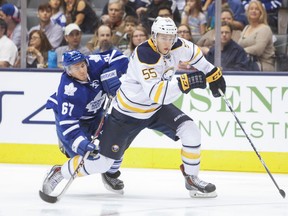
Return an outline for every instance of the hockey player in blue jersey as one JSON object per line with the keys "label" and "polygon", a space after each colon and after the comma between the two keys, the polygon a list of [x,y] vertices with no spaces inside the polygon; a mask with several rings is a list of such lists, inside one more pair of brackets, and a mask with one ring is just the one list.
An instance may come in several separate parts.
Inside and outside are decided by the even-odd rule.
{"label": "hockey player in blue jersey", "polygon": [[[119,80],[122,74],[126,73],[128,63],[128,59],[123,54],[116,50],[110,50],[99,54],[86,56],[78,51],[70,51],[63,54],[63,59],[64,73],[62,74],[57,93],[55,93],[47,100],[46,108],[53,109],[55,115],[57,135],[59,139],[61,150],[67,157],[72,158],[76,157],[78,161],[79,156],[84,156],[87,151],[93,152],[97,146],[92,142],[92,137],[97,129],[102,116],[106,95],[115,96],[116,92],[120,86],[121,82]],[[119,193],[123,193],[124,183],[118,178],[120,174],[119,169],[122,159],[115,161],[115,162],[109,171],[101,175],[104,184],[107,189]],[[54,190],[56,186],[63,178],[61,174],[61,166],[56,165],[51,170],[44,181],[42,189],[44,193],[49,194]],[[90,156],[88,159],[92,160],[97,159]],[[47,183],[52,181],[52,185]],[[71,170],[72,174],[75,171]]]}

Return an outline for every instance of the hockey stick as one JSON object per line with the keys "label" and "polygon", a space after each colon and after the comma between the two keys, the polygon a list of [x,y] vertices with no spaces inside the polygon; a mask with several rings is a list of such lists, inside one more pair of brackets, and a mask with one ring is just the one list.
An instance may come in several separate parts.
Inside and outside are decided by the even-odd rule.
{"label": "hockey stick", "polygon": [[242,130],[252,147],[262,164],[269,175],[273,182],[277,188],[282,197],[285,198],[286,195],[284,190],[280,189],[278,185],[272,175],[268,168],[253,144],[251,140],[247,134],[239,120],[236,115],[236,114],[233,109],[229,102],[224,94],[221,89],[218,89],[219,92],[221,96],[224,100],[227,106],[230,110],[234,117],[235,117],[236,121]]}
{"label": "hockey stick", "polygon": [[[80,170],[84,165],[84,161],[87,159],[91,152],[88,151],[82,158],[80,162],[76,168],[74,172],[65,186],[60,193],[56,196],[51,196],[47,194],[46,194],[40,190],[39,191],[40,198],[44,201],[48,202],[49,203],[55,203],[61,199],[69,187],[77,176]],[[94,136],[92,140],[93,143],[95,140],[99,135],[103,126],[105,117],[108,111],[111,104],[111,102],[113,98],[111,97],[109,97],[109,98],[104,111],[101,118],[100,122]]]}

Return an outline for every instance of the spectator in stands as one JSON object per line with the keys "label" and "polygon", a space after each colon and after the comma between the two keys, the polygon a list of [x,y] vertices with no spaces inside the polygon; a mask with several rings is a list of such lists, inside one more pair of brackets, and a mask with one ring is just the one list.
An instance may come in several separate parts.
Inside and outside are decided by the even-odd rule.
{"label": "spectator in stands", "polygon": [[0,6],[1,6],[6,3],[7,3],[7,0],[0,0]]}
{"label": "spectator in stands", "polygon": [[[144,0],[121,0],[125,8],[124,7],[125,15],[128,16],[133,16],[137,18],[138,18],[136,11],[139,7],[147,7],[145,6],[149,4]],[[101,20],[109,19],[108,12],[108,4],[116,0],[109,0],[104,7],[102,11]]]}
{"label": "spectator in stands", "polygon": [[29,68],[45,68],[47,67],[48,55],[48,51],[53,49],[53,48],[44,32],[40,30],[32,30],[29,34],[29,40],[27,50],[27,56],[26,67]]}
{"label": "spectator in stands", "polygon": [[214,1],[212,0],[201,0],[202,4],[202,9],[203,13],[206,13],[210,4]]}
{"label": "spectator in stands", "polygon": [[183,12],[185,5],[186,0],[175,0],[176,4],[180,14]]}
{"label": "spectator in stands", "polygon": [[146,29],[143,26],[139,25],[138,25],[132,33],[131,36],[131,38],[128,49],[127,49],[122,53],[128,57],[130,57],[136,47],[141,43],[145,41],[149,38],[149,36]]}
{"label": "spectator in stands", "polygon": [[119,39],[118,44],[113,44],[122,52],[124,52],[127,48],[128,50],[129,43],[131,40],[131,35],[132,33],[135,29],[138,23],[137,18],[132,16],[126,16],[124,20],[125,24],[124,32],[123,36]]}
{"label": "spectator in stands", "polygon": [[257,58],[258,60],[257,62],[261,71],[275,71],[275,61],[274,63],[275,50],[272,39],[273,35],[272,31],[267,22],[267,15],[266,11],[261,2],[257,1],[251,1],[248,6],[247,11],[247,16],[249,24],[245,27],[241,34],[241,36],[238,42],[250,56]]}
{"label": "spectator in stands", "polygon": [[94,32],[97,28],[99,24],[99,19],[96,14],[92,7],[89,5],[87,1],[83,0],[64,0],[64,11],[66,16],[67,22],[67,24],[72,23],[74,23],[78,25],[83,33],[86,34],[94,33]]}
{"label": "spectator in stands", "polygon": [[[191,30],[189,26],[185,24],[180,24],[177,29],[178,38],[179,37],[180,37],[192,42],[193,42],[192,37],[192,35]],[[178,71],[188,71],[186,70],[190,71],[195,69],[191,66],[192,65],[185,63],[187,62],[180,62],[178,65]]]}
{"label": "spectator in stands", "polygon": [[53,23],[57,24],[63,28],[63,30],[66,25],[66,18],[64,14],[63,4],[62,0],[49,0],[49,5],[51,6],[52,10],[52,14],[51,19],[53,22]]}
{"label": "spectator in stands", "polygon": [[175,0],[152,0],[152,2],[146,8],[141,11],[140,20],[143,26],[145,27],[149,34],[150,34],[152,24],[155,19],[158,15],[159,8],[165,5],[171,8],[173,14],[174,22],[176,23],[180,23],[181,21],[181,17],[178,9]]}
{"label": "spectator in stands", "polygon": [[110,27],[106,25],[101,25],[95,32],[94,36],[92,38],[86,45],[89,50],[93,53],[99,53],[105,51],[116,48],[113,46],[112,39],[112,31]]}
{"label": "spectator in stands", "polygon": [[102,23],[109,26],[111,28],[112,32],[112,42],[114,45],[118,43],[120,39],[124,34],[125,24],[124,20],[125,16],[125,5],[124,5],[122,0],[110,0],[108,4],[108,19],[102,20]]}
{"label": "spectator in stands", "polygon": [[[248,66],[248,58],[246,53],[243,48],[234,41],[233,42],[232,35],[233,29],[230,23],[225,21],[222,21],[221,26],[221,66],[224,72],[225,71],[247,71],[251,69]],[[206,56],[206,58],[210,63],[214,64],[215,52],[215,46],[212,46]]]}
{"label": "spectator in stands", "polygon": [[[277,33],[278,31],[278,10],[281,8],[282,4],[282,0],[260,0],[264,6],[267,13],[268,24],[274,33]],[[242,0],[242,3],[245,9],[246,11],[248,7],[248,6],[251,1],[252,0]]]}
{"label": "spectator in stands", "polygon": [[191,29],[190,29],[189,25],[184,24],[180,24],[177,29],[178,38],[179,37],[180,37],[192,42],[193,42],[192,37]]}
{"label": "spectator in stands", "polygon": [[[200,47],[204,55],[206,55],[211,47],[214,45],[215,41],[215,29],[212,29],[207,32],[198,40],[196,44]],[[239,38],[240,38],[241,32],[240,30],[236,30],[233,28],[234,18],[233,13],[230,9],[226,8],[227,9],[222,9],[221,16],[221,21],[224,21],[229,22],[233,29],[232,35],[232,39],[236,42],[238,42]]]}
{"label": "spectator in stands", "polygon": [[17,47],[19,50],[21,47],[21,33],[20,14],[18,9],[15,5],[8,3],[7,4],[3,4],[0,10],[0,18],[4,20],[7,24],[8,29],[7,30],[7,37],[9,37],[14,43]]}
{"label": "spectator in stands", "polygon": [[61,43],[63,39],[63,31],[61,27],[57,24],[54,24],[51,20],[52,13],[52,9],[48,2],[47,4],[43,4],[39,5],[38,9],[39,25],[35,26],[30,29],[29,34],[34,30],[39,30],[43,31],[46,35],[50,43],[54,49],[55,49],[60,46]]}
{"label": "spectator in stands", "polygon": [[13,41],[7,37],[7,28],[8,30],[7,24],[4,20],[0,18],[0,60],[0,68],[5,68],[12,67],[14,64],[18,55],[17,48]]}
{"label": "spectator in stands", "polygon": [[[159,6],[158,11],[158,16],[163,17],[168,17],[172,19],[173,20],[174,20],[173,13],[171,7],[170,7],[166,5],[161,5],[163,6]],[[175,21],[174,21],[177,26],[180,24],[178,23]]]}
{"label": "spectator in stands", "polygon": [[181,21],[181,25],[182,24],[190,25],[189,26],[192,32],[192,35],[203,35],[206,31],[207,24],[206,17],[202,10],[202,5],[201,0],[186,0],[186,4],[182,13]]}
{"label": "spectator in stands", "polygon": [[59,68],[62,68],[62,57],[63,53],[72,50],[77,50],[84,54],[85,55],[90,55],[91,53],[87,47],[85,46],[81,46],[81,41],[82,33],[80,28],[77,24],[73,23],[69,24],[65,27],[65,35],[64,37],[67,43],[67,45],[62,46],[58,47],[55,51],[57,54],[57,64]]}
{"label": "spectator in stands", "polygon": [[[245,13],[244,7],[243,6],[241,0],[221,0],[222,2],[222,10],[225,9],[229,8],[233,12],[234,16],[233,24],[232,24],[234,31],[235,29],[239,30],[243,30],[244,26],[248,23],[247,20]],[[207,15],[208,30],[213,29],[215,24],[215,1],[213,1],[208,8]]]}

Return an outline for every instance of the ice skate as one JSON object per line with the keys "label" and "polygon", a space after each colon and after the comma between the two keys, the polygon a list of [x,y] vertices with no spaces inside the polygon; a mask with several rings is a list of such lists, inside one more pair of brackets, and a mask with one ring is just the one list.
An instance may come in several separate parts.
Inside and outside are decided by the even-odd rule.
{"label": "ice skate", "polygon": [[103,173],[101,174],[102,178],[102,180],[106,189],[112,192],[119,194],[124,194],[124,189],[123,191],[124,185],[124,184],[122,180],[118,179],[118,178],[120,175],[121,174],[120,171],[117,171],[117,172],[113,174],[109,173]]}
{"label": "ice skate", "polygon": [[43,193],[44,193],[48,195],[52,193],[56,187],[64,178],[61,173],[61,167],[60,165],[56,165],[52,167],[50,171],[47,175],[43,183],[42,189]]}
{"label": "ice skate", "polygon": [[188,175],[185,173],[183,163],[180,167],[185,179],[185,186],[187,190],[189,190],[190,197],[195,198],[195,197],[204,198],[215,198],[217,195],[216,191],[216,187],[214,184],[203,181],[196,176],[190,175]]}

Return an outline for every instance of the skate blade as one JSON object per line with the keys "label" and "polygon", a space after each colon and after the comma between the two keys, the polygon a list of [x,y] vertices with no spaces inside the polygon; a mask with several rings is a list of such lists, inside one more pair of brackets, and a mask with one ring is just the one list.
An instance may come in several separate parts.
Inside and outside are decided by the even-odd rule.
{"label": "skate blade", "polygon": [[216,191],[214,191],[210,193],[203,193],[199,191],[194,190],[190,190],[189,193],[190,197],[193,198],[213,198],[217,197],[217,195]]}
{"label": "skate blade", "polygon": [[39,195],[42,200],[49,203],[56,203],[58,201],[58,197],[56,196],[51,196],[47,194],[46,194],[40,190],[39,191]]}
{"label": "skate blade", "polygon": [[123,189],[119,190],[115,190],[107,184],[104,184],[104,186],[107,190],[117,194],[123,195],[124,194],[124,190]]}

